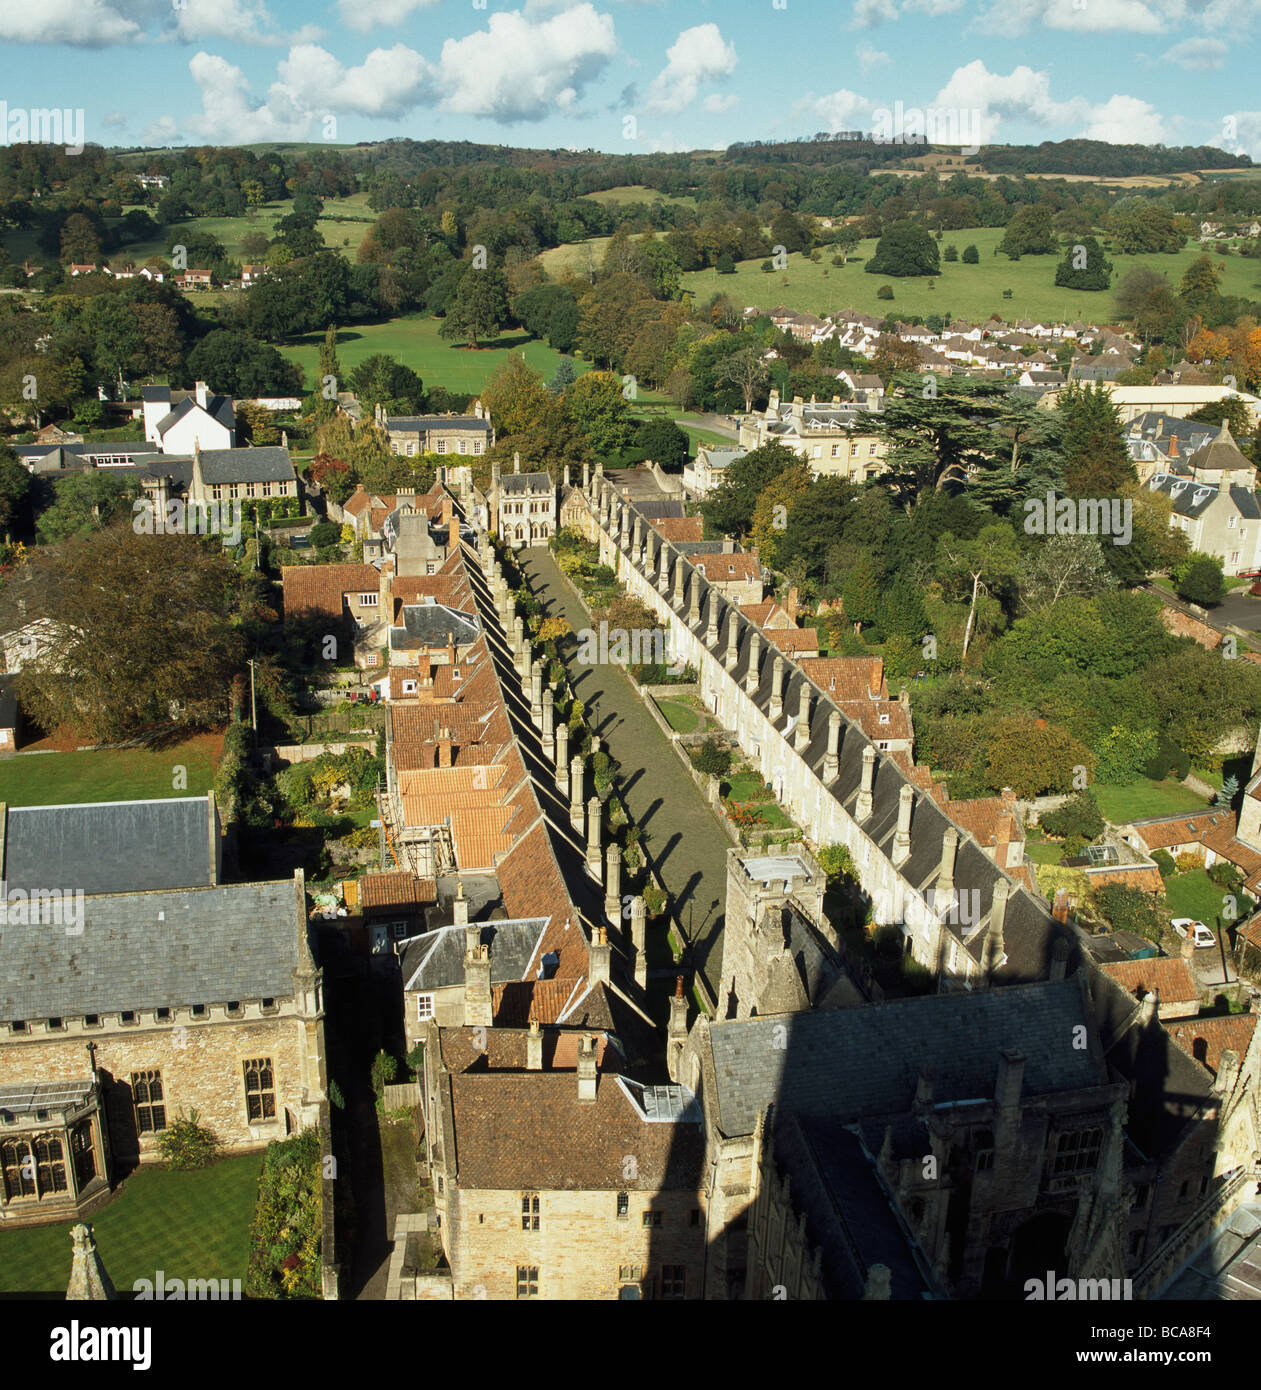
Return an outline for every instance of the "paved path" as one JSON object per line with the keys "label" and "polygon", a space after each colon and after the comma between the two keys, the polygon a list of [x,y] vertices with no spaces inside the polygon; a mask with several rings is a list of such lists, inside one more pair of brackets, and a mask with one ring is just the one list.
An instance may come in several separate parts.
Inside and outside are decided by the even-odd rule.
{"label": "paved path", "polygon": [[[566,664],[575,695],[584,702],[587,720],[606,748],[621,762],[621,790],[634,822],[641,827],[643,843],[651,865],[674,900],[676,914],[694,947],[693,964],[703,975],[720,1007],[721,940],[725,895],[727,838],[715,821],[707,803],[641,701],[622,667],[611,665],[581,665],[576,662],[577,643],[571,643]],[[519,552],[517,559],[530,586],[549,616],[563,616],[576,632],[590,625],[589,616],[562,578],[551,553],[538,547]]]}

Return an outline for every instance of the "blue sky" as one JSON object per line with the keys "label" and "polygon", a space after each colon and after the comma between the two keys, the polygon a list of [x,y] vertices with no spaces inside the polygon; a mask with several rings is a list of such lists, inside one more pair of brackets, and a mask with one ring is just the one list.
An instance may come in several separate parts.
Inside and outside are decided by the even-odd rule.
{"label": "blue sky", "polygon": [[520,0],[515,6],[483,0],[0,0],[0,95],[11,109],[71,105],[83,109],[86,139],[107,144],[175,144],[327,139],[341,143],[404,136],[627,152],[722,147],[734,140],[788,138],[825,129],[872,129],[880,109],[954,110],[987,140],[1021,143],[1081,136],[1126,143],[1215,144],[1261,157],[1261,99],[1255,95],[1258,54],[1248,40],[1261,16],[1261,0],[782,0],[675,0]]}

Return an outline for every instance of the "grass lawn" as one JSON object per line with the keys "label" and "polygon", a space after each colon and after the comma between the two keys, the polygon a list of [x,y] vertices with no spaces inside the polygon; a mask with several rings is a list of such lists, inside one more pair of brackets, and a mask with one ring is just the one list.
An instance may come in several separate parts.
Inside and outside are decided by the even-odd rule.
{"label": "grass lawn", "polygon": [[[106,1271],[120,1293],[131,1291],[139,1278],[155,1282],[159,1268],[167,1279],[245,1279],[249,1249],[249,1229],[256,1202],[262,1163],[261,1153],[225,1159],[202,1171],[183,1173],[142,1167],[125,1180],[117,1196],[90,1219]],[[64,1292],[71,1271],[71,1221],[55,1225],[0,1233],[0,1293]]]}
{"label": "grass lawn", "polygon": [[664,699],[657,702],[659,709],[673,730],[682,734],[690,734],[698,728],[699,718],[696,712],[683,703],[674,700]]}
{"label": "grass lawn", "polygon": [[1204,869],[1175,875],[1166,881],[1166,904],[1173,917],[1189,917],[1201,921],[1216,933],[1219,925],[1218,918],[1223,911],[1226,892],[1220,885],[1213,883]]}
{"label": "grass lawn", "polygon": [[1058,865],[1062,852],[1062,846],[1058,841],[1044,840],[1033,840],[1027,839],[1025,846],[1026,858],[1036,864],[1051,865]]}
{"label": "grass lawn", "polygon": [[[74,804],[102,801],[154,799],[203,795],[212,788],[215,766],[222,749],[222,735],[200,735],[183,743],[155,751],[132,748],[18,755],[0,762],[0,800],[12,806]],[[175,786],[176,769],[182,767],[186,770],[185,786]]]}
{"label": "grass lawn", "polygon": [[[1015,262],[992,253],[1005,234],[1003,228],[974,228],[944,233],[939,250],[953,243],[961,254],[966,245],[976,244],[980,258],[977,265],[943,262],[931,291],[928,277],[896,278],[866,273],[865,263],[875,251],[875,239],[863,240],[846,266],[832,267],[832,248],[822,248],[818,263],[803,253],[790,254],[785,271],[761,272],[761,259],[739,262],[734,275],[719,276],[714,267],[681,275],[681,284],[702,302],[721,290],[739,305],[768,309],[780,304],[797,311],[823,314],[848,307],[880,317],[941,314],[982,322],[996,312],[1011,322],[1024,317],[1110,321],[1115,314],[1111,292],[1081,292],[1055,287],[1054,278],[1059,256],[1026,256]],[[1186,268],[1202,254],[1196,243],[1175,254],[1107,255],[1113,263],[1112,282],[1114,289],[1128,271],[1142,264],[1167,277],[1175,290]],[[1213,257],[1223,270],[1222,292],[1256,299],[1261,263],[1235,256]],[[877,300],[875,291],[885,282],[893,286],[894,300]],[[564,251],[585,257],[580,247],[566,247]],[[1010,301],[1001,296],[1008,287],[1014,292]],[[594,250],[597,267],[603,245]]]}
{"label": "grass lawn", "polygon": [[1122,786],[1099,783],[1091,787],[1102,813],[1111,823],[1120,824],[1133,819],[1151,817],[1183,811],[1202,811],[1207,804],[1205,798],[1172,779],[1156,782],[1143,777],[1131,784]]}
{"label": "grass lawn", "polygon": [[[512,351],[521,352],[529,366],[542,372],[549,381],[563,356],[544,342],[530,338],[521,329],[502,335],[490,345],[474,350],[439,338],[438,330],[443,320],[431,316],[414,315],[374,324],[361,324],[338,331],[338,356],[343,372],[348,372],[372,354],[387,353],[415,371],[427,386],[441,385],[452,391],[479,392]],[[313,387],[323,333],[306,335],[280,348],[282,354],[302,366],[309,385]],[[590,364],[571,358],[576,376],[590,369]]]}

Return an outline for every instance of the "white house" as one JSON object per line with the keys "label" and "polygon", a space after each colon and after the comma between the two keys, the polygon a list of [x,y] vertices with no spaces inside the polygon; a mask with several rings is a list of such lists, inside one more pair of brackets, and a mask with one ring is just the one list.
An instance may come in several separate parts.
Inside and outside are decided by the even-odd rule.
{"label": "white house", "polygon": [[145,438],[159,446],[163,453],[192,455],[195,445],[204,450],[232,449],[236,443],[234,402],[231,397],[210,393],[204,382],[197,382],[193,392],[162,386],[146,386],[142,391]]}

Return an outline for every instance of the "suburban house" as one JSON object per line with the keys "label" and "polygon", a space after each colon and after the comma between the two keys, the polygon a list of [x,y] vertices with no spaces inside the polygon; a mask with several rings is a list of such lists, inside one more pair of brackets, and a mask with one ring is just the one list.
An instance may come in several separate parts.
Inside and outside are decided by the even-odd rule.
{"label": "suburban house", "polygon": [[190,268],[174,277],[174,283],[180,290],[199,290],[210,289],[213,284],[213,273],[207,269],[194,269]]}
{"label": "suburban house", "polygon": [[264,264],[242,264],[242,271],[241,282],[243,288],[247,288],[257,283],[265,277],[268,272],[268,267]]}
{"label": "suburban house", "polygon": [[196,445],[206,449],[232,449],[236,443],[234,403],[231,397],[211,393],[204,382],[197,382],[193,391],[174,389],[167,386],[147,386],[142,389],[143,414],[145,438],[168,454],[191,454]]}

